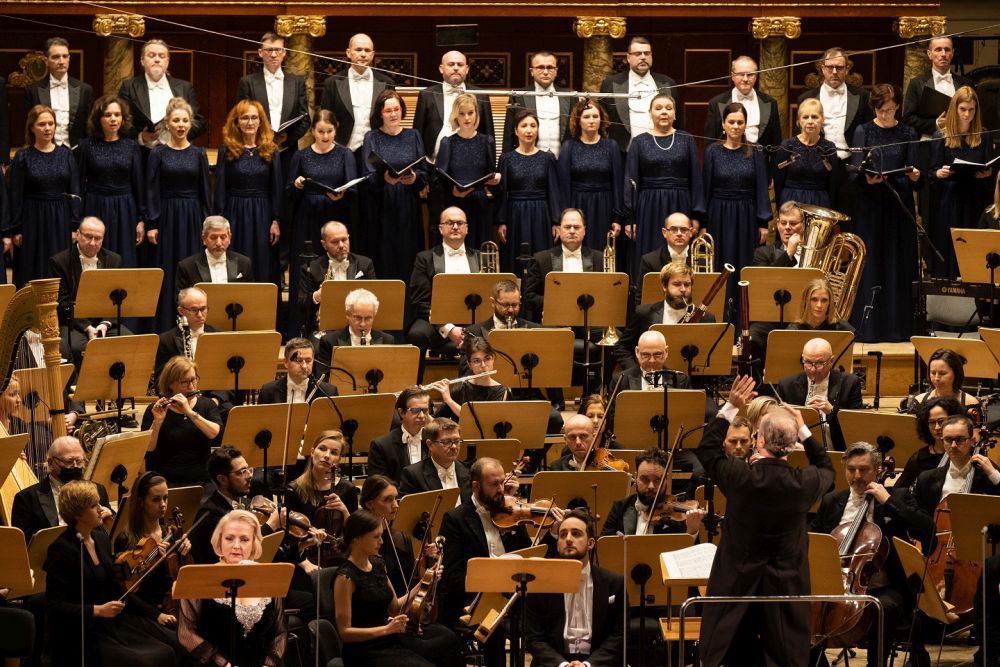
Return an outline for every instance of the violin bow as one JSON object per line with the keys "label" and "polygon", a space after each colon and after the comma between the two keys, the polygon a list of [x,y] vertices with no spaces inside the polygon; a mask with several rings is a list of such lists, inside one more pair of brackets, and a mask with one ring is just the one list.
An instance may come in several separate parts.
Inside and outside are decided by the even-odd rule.
{"label": "violin bow", "polygon": [[[428,538],[431,534],[433,525],[442,500],[442,494],[438,494],[428,520],[427,526],[422,540],[419,554],[415,555],[413,568],[408,583],[415,580],[417,571],[421,562],[424,557],[424,552],[429,542]],[[402,609],[408,608],[414,593],[412,588],[408,588],[407,593]]]}
{"label": "violin bow", "polygon": [[552,496],[550,500],[550,504],[546,511],[539,522],[536,532],[531,544],[532,547],[537,546],[540,539],[546,518],[551,514],[553,509],[555,506],[555,496]]}
{"label": "violin bow", "polygon": [[135,591],[142,581],[171,555],[177,551],[184,538],[188,536],[199,524],[209,516],[206,512],[191,526],[191,528],[174,541],[161,557],[154,562],[126,591],[117,601],[122,602],[134,591]]}
{"label": "violin bow", "polygon": [[[385,529],[385,531],[388,535],[391,548],[400,573],[403,574],[403,570],[396,545],[392,538],[391,525],[387,519],[383,517],[383,522]],[[397,593],[393,588],[393,594],[394,598],[399,598]],[[390,588],[392,589],[392,583],[390,578],[389,581]]]}
{"label": "violin bow", "polygon": [[576,470],[580,471],[585,471],[589,460],[602,438],[607,427],[608,416],[611,411],[611,406],[617,395],[624,374],[620,374],[613,388],[609,398],[605,412],[594,433],[594,437],[589,447],[583,460],[585,463]]}
{"label": "violin bow", "polygon": [[647,512],[647,522],[645,528],[644,534],[649,534],[652,516],[659,499],[663,494],[664,487],[672,472],[672,462],[676,449],[680,443],[684,432],[684,425],[680,424],[675,440],[668,453],[667,462],[667,466],[661,479],[651,504]]}

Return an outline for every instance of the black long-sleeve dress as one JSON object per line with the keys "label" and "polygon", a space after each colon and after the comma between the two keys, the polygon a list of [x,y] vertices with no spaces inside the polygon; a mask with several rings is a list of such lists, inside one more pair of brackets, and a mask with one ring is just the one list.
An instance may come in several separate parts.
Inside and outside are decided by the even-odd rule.
{"label": "black long-sleeve dress", "polygon": [[287,638],[284,624],[283,603],[280,598],[264,598],[251,605],[237,602],[236,617],[236,634],[235,651],[230,651],[230,630],[234,615],[229,601],[224,599],[182,600],[179,621],[179,638],[197,664],[215,665],[223,667],[227,664],[278,667],[282,665]]}
{"label": "black long-sleeve dress", "polygon": [[[184,415],[168,410],[158,434],[156,448],[146,455],[148,470],[156,470],[165,477],[170,487],[200,485],[209,481],[206,465],[213,441],[202,433],[194,423]],[[218,406],[210,399],[200,395],[192,409],[203,418],[221,425],[222,421]],[[148,430],[153,422],[152,403],[143,415],[142,430]]]}

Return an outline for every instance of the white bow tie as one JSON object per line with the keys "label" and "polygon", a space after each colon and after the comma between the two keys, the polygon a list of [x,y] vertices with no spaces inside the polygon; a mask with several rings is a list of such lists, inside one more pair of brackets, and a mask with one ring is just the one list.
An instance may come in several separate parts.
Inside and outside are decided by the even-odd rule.
{"label": "white bow tie", "polygon": [[643,377],[646,382],[649,386],[653,387],[657,386],[658,374],[654,373],[645,373]]}
{"label": "white bow tie", "polygon": [[464,246],[458,249],[454,249],[448,248],[447,251],[447,256],[452,257],[463,256],[467,255]]}
{"label": "white bow tie", "polygon": [[330,264],[337,270],[343,271],[346,273],[349,263],[349,259],[339,260],[331,259]]}
{"label": "white bow tie", "polygon": [[60,89],[58,88],[67,89],[68,87],[68,83],[66,79],[59,81],[50,79],[50,89]]}
{"label": "white bow tie", "polygon": [[451,481],[455,479],[455,475],[454,470],[450,469],[446,470],[439,470],[439,479],[443,482],[447,482]]}
{"label": "white bow tie", "polygon": [[753,94],[747,95],[737,94],[737,101],[742,103],[745,102],[753,102],[754,98]]}
{"label": "white bow tie", "polygon": [[370,70],[360,75],[353,73],[351,75],[351,79],[354,81],[366,81],[371,79],[371,75]]}
{"label": "white bow tie", "polygon": [[450,95],[458,95],[463,93],[466,91],[462,87],[458,86],[454,86],[446,85],[445,88],[445,94]]}
{"label": "white bow tie", "polygon": [[936,84],[941,82],[945,82],[952,83],[952,75],[950,72],[943,75],[934,74],[934,83]]}
{"label": "white bow tie", "polygon": [[838,88],[829,88],[827,92],[831,95],[838,96],[846,94],[846,86],[842,86]]}
{"label": "white bow tie", "polygon": [[216,259],[209,256],[208,263],[210,267],[226,266],[226,260],[225,256],[220,259]]}
{"label": "white bow tie", "polygon": [[581,259],[581,250],[571,252],[565,252],[564,257],[566,259]]}
{"label": "white bow tie", "polygon": [[161,81],[154,83],[150,84],[149,90],[168,90],[168,86],[167,86],[165,81],[161,80]]}
{"label": "white bow tie", "polygon": [[269,71],[265,71],[264,75],[265,81],[268,83],[274,81],[283,81],[284,76],[283,71],[279,69],[274,73],[270,73]]}

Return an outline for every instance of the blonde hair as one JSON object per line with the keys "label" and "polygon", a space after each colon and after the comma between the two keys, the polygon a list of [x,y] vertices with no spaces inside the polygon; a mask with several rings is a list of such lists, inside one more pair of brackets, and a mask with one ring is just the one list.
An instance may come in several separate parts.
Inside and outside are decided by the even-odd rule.
{"label": "blonde hair", "polygon": [[[962,86],[957,90],[952,98],[946,113],[943,133],[945,146],[950,149],[960,148],[964,142],[970,148],[978,147],[981,143],[982,139],[981,135],[982,131],[981,108],[978,97],[974,89],[968,86]],[[964,136],[959,127],[958,105],[962,103],[973,103],[975,107],[975,112],[967,132]]]}
{"label": "blonde hair", "polygon": [[165,110],[164,118],[164,122],[168,121],[173,113],[174,111],[182,110],[186,112],[193,124],[194,116],[193,109],[189,103],[182,97],[174,97],[169,100]]}
{"label": "blonde hair", "polygon": [[806,317],[809,310],[809,303],[812,295],[816,292],[821,290],[826,291],[829,298],[829,303],[824,323],[829,324],[835,324],[838,320],[838,316],[834,302],[834,294],[828,281],[824,278],[814,278],[808,282],[802,291],[801,298],[799,316],[796,322],[801,324],[806,322]]}
{"label": "blonde hair", "polygon": [[198,368],[196,363],[182,356],[173,356],[164,366],[158,379],[158,390],[161,396],[171,396],[170,386],[180,380],[187,373],[192,370],[198,375]]}
{"label": "blonde hair", "polygon": [[814,108],[818,110],[820,115],[823,116],[824,112],[822,104],[820,100],[816,98],[810,98],[803,100],[799,105],[796,114],[796,118],[799,119],[805,110],[814,109]]}
{"label": "blonde hair", "polygon": [[474,95],[467,93],[463,93],[455,98],[449,118],[450,127],[454,130],[458,130],[458,116],[462,106],[471,106],[476,113],[476,123],[475,127],[478,129],[480,122],[478,104],[477,100]]}
{"label": "blonde hair", "polygon": [[301,475],[291,482],[291,486],[300,500],[304,503],[323,504],[324,500],[324,494],[319,492],[316,487],[312,472],[313,468],[313,461],[311,452],[321,443],[328,440],[338,442],[342,453],[346,443],[343,433],[336,429],[329,429],[321,432],[313,442],[310,455],[306,457],[303,471]]}
{"label": "blonde hair", "polygon": [[779,405],[778,401],[774,397],[768,396],[760,396],[753,399],[746,407],[746,419],[750,422],[752,431],[756,429],[761,418],[773,408]]}
{"label": "blonde hair", "polygon": [[257,560],[262,554],[262,534],[259,521],[255,515],[245,510],[232,510],[221,518],[211,536],[211,544],[215,553],[221,557],[221,550],[222,534],[228,524],[237,521],[245,523],[253,527],[254,539],[254,544],[250,556],[250,560]]}
{"label": "blonde hair", "polygon": [[73,526],[84,511],[100,501],[97,487],[92,481],[77,480],[68,482],[61,487],[58,498],[59,515],[67,525]]}

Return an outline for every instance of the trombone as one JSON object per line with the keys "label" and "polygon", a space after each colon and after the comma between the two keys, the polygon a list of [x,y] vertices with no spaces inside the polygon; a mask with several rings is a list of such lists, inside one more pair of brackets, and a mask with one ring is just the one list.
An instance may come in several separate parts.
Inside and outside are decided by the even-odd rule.
{"label": "trombone", "polygon": [[492,241],[487,241],[481,244],[480,251],[480,273],[490,273],[494,274],[499,273],[499,249],[497,244]]}
{"label": "trombone", "polygon": [[[606,383],[605,371],[606,367],[606,348],[616,345],[620,340],[618,333],[617,328],[609,325],[605,330],[603,336],[596,344],[601,347],[601,383],[599,392],[603,396],[605,391]],[[614,233],[609,231],[606,236],[606,245],[603,251],[603,258],[602,271],[606,273],[611,273],[616,271],[616,239]],[[584,344],[589,344],[586,340]]]}

